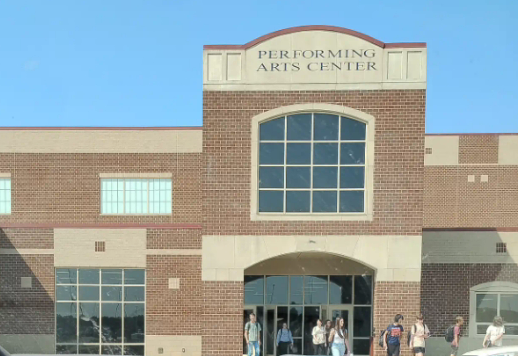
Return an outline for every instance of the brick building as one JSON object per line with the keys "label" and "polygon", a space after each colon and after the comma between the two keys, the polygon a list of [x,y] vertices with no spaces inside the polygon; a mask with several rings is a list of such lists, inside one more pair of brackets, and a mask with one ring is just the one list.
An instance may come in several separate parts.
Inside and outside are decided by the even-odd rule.
{"label": "brick building", "polygon": [[518,135],[425,135],[426,77],[426,45],[422,43],[385,43],[350,30],[320,25],[288,29],[264,36],[244,45],[211,45],[204,48],[203,128],[3,128],[0,132],[0,343],[11,352],[77,353],[151,355],[241,355],[243,351],[243,323],[253,311],[263,326],[263,353],[275,355],[275,336],[281,323],[287,322],[293,333],[297,353],[311,354],[311,329],[317,318],[345,317],[354,355],[369,355],[370,337],[388,325],[397,312],[406,315],[405,327],[412,325],[414,315],[422,311],[432,332],[429,349],[445,348],[442,333],[458,314],[466,319],[463,348],[476,348],[489,321],[498,313],[507,321],[507,340],[518,334],[518,267],[513,258],[518,252]]}

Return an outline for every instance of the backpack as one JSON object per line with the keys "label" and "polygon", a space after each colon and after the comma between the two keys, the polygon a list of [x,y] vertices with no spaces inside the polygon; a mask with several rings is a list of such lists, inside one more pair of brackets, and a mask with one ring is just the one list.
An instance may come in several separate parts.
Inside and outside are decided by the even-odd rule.
{"label": "backpack", "polygon": [[379,346],[383,348],[384,347],[384,343],[385,335],[387,331],[386,329],[382,331],[379,338]]}
{"label": "backpack", "polygon": [[445,338],[446,342],[450,342],[449,343],[453,342],[454,338],[454,325],[450,326],[449,326],[445,333]]}
{"label": "backpack", "polygon": [[[416,327],[414,324],[411,329],[411,330],[408,331],[407,338],[407,346],[410,346],[410,344],[412,337],[412,331],[413,329],[415,334]],[[426,326],[425,327],[426,329]]]}

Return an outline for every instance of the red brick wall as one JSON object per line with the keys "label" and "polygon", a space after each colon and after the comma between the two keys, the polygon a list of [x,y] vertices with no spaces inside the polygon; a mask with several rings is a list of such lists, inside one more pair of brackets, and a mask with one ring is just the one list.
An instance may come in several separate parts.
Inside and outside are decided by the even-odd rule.
{"label": "red brick wall", "polygon": [[[148,255],[147,259],[146,274],[146,334],[151,335],[201,335],[200,324],[203,320],[203,304],[201,274],[201,256],[182,256]],[[169,278],[180,278],[180,289],[169,289]]]}
{"label": "red brick wall", "polygon": [[11,249],[54,249],[53,233],[53,229],[24,229],[4,228],[0,228],[0,248]]}
{"label": "red brick wall", "polygon": [[243,351],[243,339],[244,331],[243,320],[244,286],[243,282],[203,282],[203,304],[202,308],[203,312],[202,335],[202,354],[205,356],[215,355],[228,356],[241,356]]}
{"label": "red brick wall", "polygon": [[[485,227],[489,228],[500,227],[518,227],[518,166],[488,165],[480,165],[476,166],[426,166],[424,177],[424,228],[448,228],[471,227],[476,228]],[[488,175],[488,182],[481,182],[480,175]],[[475,175],[475,182],[468,182],[468,175]]]}
{"label": "red brick wall", "polygon": [[386,329],[394,320],[395,314],[402,314],[404,317],[403,326],[405,330],[402,340],[402,355],[410,356],[412,354],[406,345],[407,339],[407,332],[415,322],[415,318],[420,309],[420,291],[421,287],[419,282],[376,282],[374,292],[374,318],[375,338],[374,342],[376,355],[386,355],[386,352],[378,346],[378,342],[381,331]]}
{"label": "red brick wall", "polygon": [[147,249],[201,249],[202,242],[201,235],[201,228],[194,228],[190,229],[147,229]]}
{"label": "red brick wall", "polygon": [[[122,223],[127,222],[142,223],[201,223],[201,153],[185,154],[20,154],[0,153],[0,172],[11,172],[12,186],[12,215],[0,216],[0,227],[3,222],[45,223]],[[160,172],[172,173],[173,179],[172,216],[100,216],[100,182],[99,173],[137,173],[139,172],[151,173]]]}
{"label": "red brick wall", "polygon": [[469,315],[469,292],[471,288],[482,283],[494,281],[506,281],[518,283],[518,265],[514,264],[422,264],[421,297],[422,311],[431,332],[435,336],[442,336],[447,327],[454,323],[455,317],[459,315],[463,317],[465,321],[462,335],[468,335]]}
{"label": "red brick wall", "polygon": [[[0,255],[0,334],[54,334],[54,260],[52,255]],[[32,288],[21,288],[21,277],[32,277]]]}
{"label": "red brick wall", "polygon": [[[425,90],[396,90],[374,91],[269,92],[204,92],[204,131],[203,144],[205,164],[203,179],[203,208],[204,234],[255,234],[259,235],[286,234],[316,235],[331,234],[376,234],[421,235],[423,212],[422,208],[425,113]],[[374,222],[343,221],[281,222],[270,221],[254,222],[250,220],[251,118],[258,114],[279,107],[300,103],[327,103],[346,106],[371,114],[376,118],[374,189]]]}

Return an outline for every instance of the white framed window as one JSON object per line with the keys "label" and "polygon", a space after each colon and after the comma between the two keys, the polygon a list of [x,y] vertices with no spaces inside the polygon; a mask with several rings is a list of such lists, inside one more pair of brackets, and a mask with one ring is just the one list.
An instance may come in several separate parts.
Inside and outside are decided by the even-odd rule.
{"label": "white framed window", "polygon": [[507,282],[490,282],[471,288],[470,305],[471,314],[470,321],[470,335],[485,335],[487,328],[492,324],[494,316],[502,316],[506,330],[506,337],[511,336],[518,336],[518,284]]}
{"label": "white framed window", "polygon": [[11,214],[11,178],[0,178],[0,214]]}
{"label": "white framed window", "polygon": [[145,355],[145,269],[93,269],[59,268],[56,272],[55,306],[56,324],[56,354],[100,354],[123,355]]}
{"label": "white framed window", "polygon": [[151,214],[171,214],[172,210],[172,183],[171,179],[124,178],[101,178],[101,214],[124,214],[128,215]]}
{"label": "white framed window", "polygon": [[279,220],[303,217],[317,219],[324,218],[341,220],[345,215],[353,219],[364,220],[372,218],[373,119],[370,115],[362,114],[354,110],[325,104],[325,108],[336,108],[335,112],[315,110],[312,104],[313,110],[297,110],[293,112],[282,111],[282,115],[275,115],[262,119],[265,114],[253,119],[252,185],[252,220]]}

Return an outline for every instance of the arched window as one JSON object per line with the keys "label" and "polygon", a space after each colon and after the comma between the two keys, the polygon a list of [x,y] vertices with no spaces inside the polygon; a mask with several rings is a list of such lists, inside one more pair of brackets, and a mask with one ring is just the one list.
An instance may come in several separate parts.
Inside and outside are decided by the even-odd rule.
{"label": "arched window", "polygon": [[257,164],[256,209],[258,215],[327,215],[334,214],[338,217],[344,214],[359,215],[367,213],[368,177],[370,167],[368,163],[368,146],[373,138],[369,133],[370,128],[368,122],[344,113],[320,112],[315,110],[277,115],[270,119],[259,121],[257,129]]}

